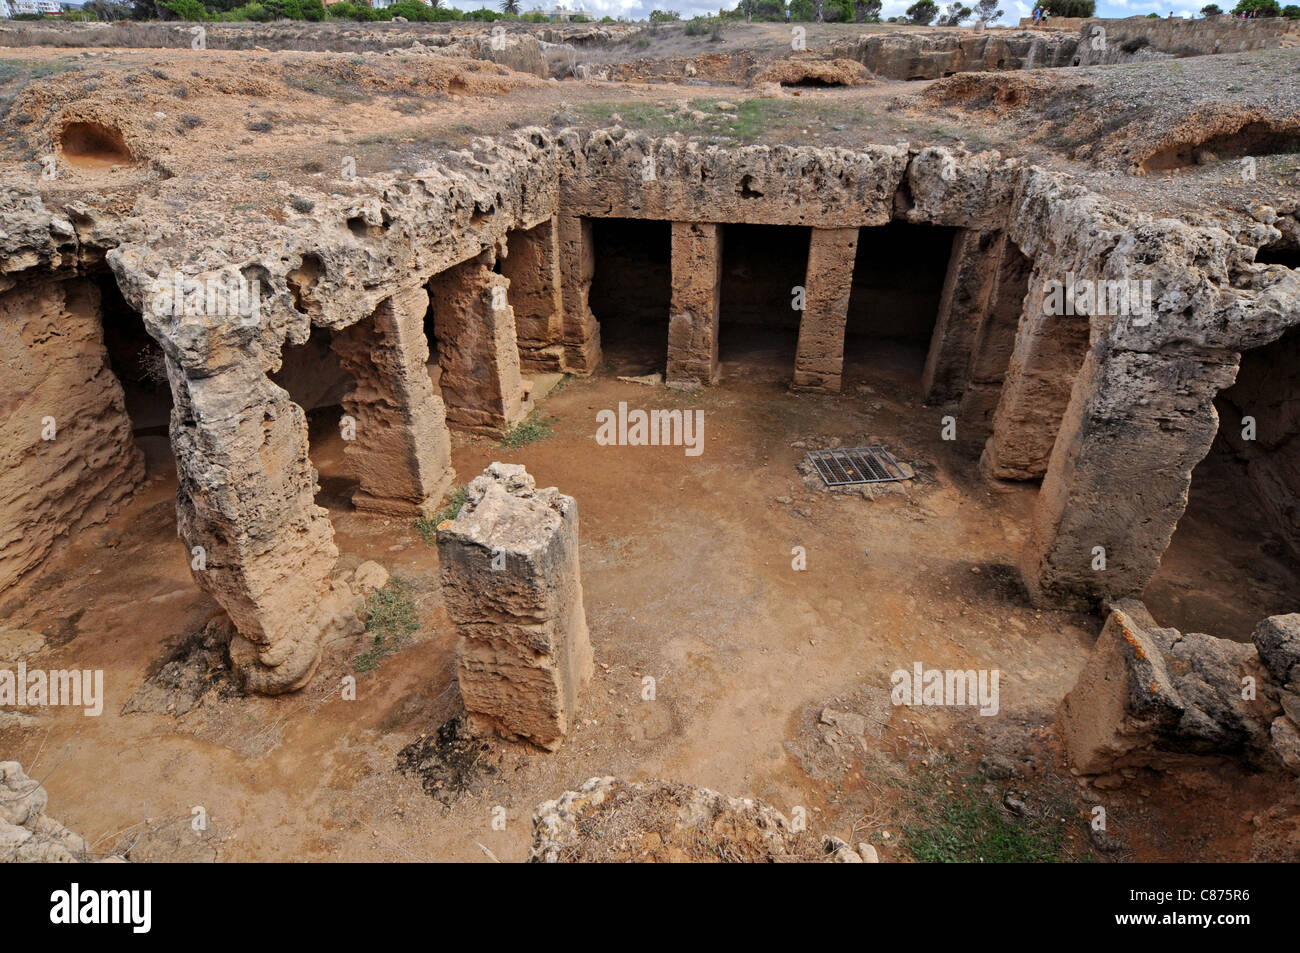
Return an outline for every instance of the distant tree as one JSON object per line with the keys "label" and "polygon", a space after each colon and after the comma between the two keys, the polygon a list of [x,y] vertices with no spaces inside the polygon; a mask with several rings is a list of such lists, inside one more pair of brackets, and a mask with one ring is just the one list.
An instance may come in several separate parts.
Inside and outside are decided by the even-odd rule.
{"label": "distant tree", "polygon": [[973,11],[958,0],[954,0],[948,7],[946,11],[939,16],[936,22],[937,26],[958,26],[964,20],[970,17]]}
{"label": "distant tree", "polygon": [[855,0],[855,18],[857,22],[880,22],[880,17],[882,6],[881,0]]}
{"label": "distant tree", "polygon": [[977,20],[982,20],[988,23],[993,23],[1002,17],[1005,13],[997,7],[999,0],[978,0],[974,9],[974,15]]}
{"label": "distant tree", "polygon": [[938,15],[939,9],[934,0],[918,0],[906,9],[907,22],[916,25],[930,25]]}
{"label": "distant tree", "polygon": [[199,0],[164,0],[158,4],[160,8],[166,10],[175,18],[191,21],[201,21],[210,19],[208,12]]}
{"label": "distant tree", "polygon": [[97,20],[106,21],[113,21],[131,19],[134,15],[133,4],[125,2],[117,2],[117,0],[89,0],[82,9],[92,13]]}
{"label": "distant tree", "polygon": [[1200,10],[1200,14],[1204,17],[1208,18],[1220,16],[1223,12],[1221,8],[1216,4],[1211,3],[1207,5]]}
{"label": "distant tree", "polygon": [[1069,18],[1087,18],[1095,15],[1096,4],[1094,0],[1044,0],[1040,5],[1046,8],[1049,14],[1054,17]]}
{"label": "distant tree", "polygon": [[1300,19],[1300,6],[1293,4],[1289,4],[1281,9],[1281,15],[1289,19]]}
{"label": "distant tree", "polygon": [[680,21],[680,13],[672,10],[663,10],[655,9],[650,13],[648,20],[652,23]]}
{"label": "distant tree", "polygon": [[815,15],[815,9],[812,0],[789,0],[789,7],[790,17],[792,21],[798,21],[809,22],[813,20]]}
{"label": "distant tree", "polygon": [[499,6],[502,13],[511,16],[518,16],[520,13],[520,5],[518,0],[501,0]]}
{"label": "distant tree", "polygon": [[1240,0],[1232,12],[1235,15],[1245,14],[1249,16],[1253,13],[1261,17],[1276,17],[1281,16],[1281,10],[1276,0]]}

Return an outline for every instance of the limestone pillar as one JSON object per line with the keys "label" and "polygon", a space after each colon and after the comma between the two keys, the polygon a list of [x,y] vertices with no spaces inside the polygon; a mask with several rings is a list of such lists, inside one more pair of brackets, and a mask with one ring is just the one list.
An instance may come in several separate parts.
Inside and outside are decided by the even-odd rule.
{"label": "limestone pillar", "polygon": [[1087,315],[1050,314],[1047,304],[1052,299],[1044,292],[1050,276],[1033,269],[1013,352],[993,419],[993,433],[988,442],[983,463],[988,473],[998,479],[1029,480],[1040,478],[1045,472],[1079,368],[1089,343],[1090,320]]}
{"label": "limestone pillar", "polygon": [[424,288],[418,286],[398,293],[380,304],[372,320],[360,322],[334,334],[333,347],[355,384],[343,401],[344,411],[355,420],[355,438],[345,442],[344,451],[360,484],[352,501],[358,509],[400,516],[431,516],[455,477],[450,463],[450,441],[442,397],[433,388],[426,365],[429,355],[423,324],[430,300]]}
{"label": "limestone pillar", "polygon": [[442,523],[437,534],[442,586],[448,612],[459,631],[458,678],[463,701],[475,728],[495,731],[507,738],[522,738],[554,751],[575,720],[579,689],[592,677],[593,665],[580,581],[577,502],[553,488],[539,489],[522,466],[494,463],[467,486],[467,499],[455,520]]}
{"label": "limestone pillar", "polygon": [[1222,363],[1214,357],[1114,351],[1101,355],[1090,352],[1076,380],[1064,422],[1041,488],[1021,564],[1023,579],[1036,604],[1086,607],[1102,599],[1140,593],[1156,570],[1185,508],[1193,469],[1208,453],[1219,426],[1213,397],[1236,377],[1236,362]]}
{"label": "limestone pillar", "polygon": [[453,427],[477,433],[501,434],[525,418],[531,408],[528,390],[521,376],[513,310],[508,302],[509,279],[492,271],[490,252],[435,276],[429,283],[441,371],[440,384],[446,407],[446,421]]}
{"label": "limestone pillar", "polygon": [[993,286],[1005,240],[1001,232],[983,232],[961,229],[955,235],[930,346],[922,378],[922,391],[927,402],[939,404],[955,399],[961,394],[970,362],[974,340],[987,313]]}
{"label": "limestone pillar", "polygon": [[196,582],[225,608],[239,632],[230,647],[231,660],[248,690],[271,694],[295,690],[308,682],[319,660],[321,642],[332,636],[360,631],[350,593],[332,584],[331,575],[338,555],[326,511],[314,503],[318,477],[309,459],[306,415],[285,392],[267,378],[257,357],[229,359],[247,352],[228,328],[209,326],[198,331],[208,337],[207,345],[187,353],[222,358],[209,367],[177,369],[172,345],[167,349],[174,402],[170,429],[178,467],[178,529]]}
{"label": "limestone pillar", "polygon": [[812,228],[805,283],[805,306],[799,330],[793,385],[796,390],[838,393],[841,387],[845,332],[859,232],[856,228],[824,229]]}
{"label": "limestone pillar", "polygon": [[514,309],[521,370],[525,373],[556,373],[564,371],[564,306],[560,262],[559,221],[553,217],[530,230],[513,232],[509,235],[508,253],[502,261],[502,273],[509,281],[511,305]]}
{"label": "limestone pillar", "polygon": [[968,364],[960,394],[959,425],[965,433],[983,442],[993,432],[993,419],[1014,349],[1020,318],[1025,309],[1031,267],[1029,261],[1008,237],[1003,236],[986,307],[971,342]]}
{"label": "limestone pillar", "polygon": [[671,234],[671,277],[672,287],[669,323],[666,380],[677,382],[717,383],[719,370],[718,360],[722,242],[722,227],[716,224],[673,222]]}
{"label": "limestone pillar", "polygon": [[563,320],[564,371],[585,376],[594,372],[601,360],[600,331],[599,325],[589,306],[589,295],[595,267],[591,223],[589,219],[561,214],[557,226],[564,315]]}

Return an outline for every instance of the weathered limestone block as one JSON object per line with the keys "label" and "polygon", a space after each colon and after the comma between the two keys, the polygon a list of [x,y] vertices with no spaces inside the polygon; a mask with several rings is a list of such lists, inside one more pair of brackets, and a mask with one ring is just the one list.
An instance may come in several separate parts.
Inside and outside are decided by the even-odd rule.
{"label": "weathered limestone block", "polygon": [[555,216],[533,228],[510,233],[507,256],[501,262],[502,273],[509,280],[510,300],[516,317],[516,331],[522,372],[558,373],[564,371],[564,306],[560,262],[559,222]]}
{"label": "weathered limestone block", "polygon": [[18,762],[0,762],[0,863],[72,863],[93,859],[89,845],[84,839],[44,813],[48,803],[48,795],[45,788],[36,780],[28,777]]}
{"label": "weathered limestone block", "polygon": [[907,146],[869,145],[857,150],[828,147],[761,145],[730,148],[606,129],[582,133],[571,129],[560,136],[558,144],[567,154],[561,164],[561,205],[572,215],[652,219],[662,221],[692,221],[707,217],[710,222],[853,228],[888,224],[893,214],[894,199],[908,164]]}
{"label": "weathered limestone block", "polygon": [[495,731],[508,738],[522,738],[553,751],[573,724],[580,689],[592,676],[593,662],[583,603],[578,550],[578,515],[576,501],[553,488],[539,489],[522,466],[494,463],[468,485],[466,502],[455,520],[441,524],[437,535],[443,590],[449,614],[459,630],[458,677],[465,706],[475,727]]}
{"label": "weathered limestone block", "polygon": [[719,374],[718,360],[722,243],[722,228],[715,224],[674,222],[672,226],[672,289],[669,323],[666,380],[677,382],[717,383]]}
{"label": "weathered limestone block", "polygon": [[[1067,754],[1074,767],[1085,774],[1109,773],[1124,767],[1175,767],[1206,756],[1234,756],[1256,761],[1271,759],[1270,725],[1277,710],[1268,676],[1254,647],[1229,640],[1157,627],[1142,603],[1128,599],[1115,605],[1078,681],[1061,705],[1060,721]],[[1254,700],[1242,699],[1245,676],[1253,677],[1259,687]]]}
{"label": "weathered limestone block", "polygon": [[564,371],[584,376],[594,372],[601,358],[600,327],[589,306],[589,296],[595,268],[591,220],[571,215],[560,215],[558,221],[563,314]]}
{"label": "weathered limestone block", "polygon": [[856,59],[878,76],[891,79],[912,80],[945,77],[957,72],[1069,66],[1076,51],[1082,47],[1079,36],[1064,34],[1045,34],[1041,32],[957,33],[932,31],[923,32],[863,34],[852,40],[840,40],[831,46],[832,55]]}
{"label": "weathered limestone block", "polygon": [[1005,243],[1003,233],[961,229],[955,235],[931,342],[922,377],[922,391],[928,403],[942,403],[960,396],[966,379],[976,336],[985,320]]}
{"label": "weathered limestone block", "polygon": [[[781,813],[757,799],[728,797],[706,788],[655,779],[632,782],[609,776],[591,778],[577,788],[536,806],[533,813],[534,840],[529,859],[530,863],[589,862],[684,863],[691,862],[799,862],[862,863],[874,849],[861,843],[857,852],[840,839],[793,826]],[[605,823],[615,819],[617,835]]]}
{"label": "weathered limestone block", "polygon": [[1044,289],[1051,275],[1036,267],[1030,281],[1014,349],[993,419],[993,434],[988,443],[984,465],[993,477],[1012,480],[1032,480],[1043,476],[1089,342],[1090,324],[1088,315],[1050,314]]}
{"label": "weathered limestone block", "polygon": [[45,559],[63,537],[108,518],[145,478],[143,456],[135,445],[121,387],[110,368],[103,341],[99,291],[91,282],[77,280],[24,283],[0,297],[0,348],[5,370],[0,376],[0,592]]}
{"label": "weathered limestone block", "polygon": [[492,271],[492,252],[435,276],[429,283],[441,371],[440,385],[446,406],[446,422],[457,428],[479,433],[500,434],[525,418],[531,409],[527,386],[521,376],[513,310],[508,302],[509,279]]}
{"label": "weathered limestone block", "polygon": [[858,230],[853,228],[835,229],[815,229],[811,231],[805,286],[805,308],[800,323],[793,381],[794,389],[838,394],[841,389],[845,332],[858,240]]}
{"label": "weathered limestone block", "polygon": [[972,341],[965,383],[962,387],[959,411],[961,426],[967,434],[985,439],[992,433],[994,416],[1015,345],[1020,318],[1024,310],[1031,266],[1008,236],[1002,238],[1002,249],[986,308]]}
{"label": "weathered limestone block", "polygon": [[[1022,576],[1034,603],[1087,607],[1104,598],[1118,598],[1140,593],[1155,572],[1184,511],[1193,468],[1206,456],[1218,429],[1213,396],[1235,376],[1235,362],[1219,363],[1226,357],[1106,351],[1089,354],[1079,375],[1039,495],[1021,561]],[[1101,546],[1106,568],[1093,569]]]}
{"label": "weathered limestone block", "polygon": [[361,484],[352,499],[358,509],[400,516],[433,514],[454,477],[450,459],[450,442],[442,396],[434,390],[426,367],[429,355],[423,324],[429,301],[425,288],[415,287],[398,293],[379,306],[372,321],[360,322],[334,334],[333,347],[355,384],[342,403],[347,414],[355,418],[355,439],[346,441],[344,450]]}

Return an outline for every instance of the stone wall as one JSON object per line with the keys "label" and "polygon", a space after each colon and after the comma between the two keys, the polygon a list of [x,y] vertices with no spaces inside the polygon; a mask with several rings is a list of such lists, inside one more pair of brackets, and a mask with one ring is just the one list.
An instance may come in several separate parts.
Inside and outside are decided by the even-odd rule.
{"label": "stone wall", "polygon": [[855,59],[876,75],[894,80],[924,80],[940,78],[964,71],[1013,70],[1072,65],[1079,42],[1079,37],[1060,33],[1030,32],[1009,33],[1004,31],[979,33],[935,30],[924,32],[862,34],[853,40],[839,41],[831,46],[832,56]]}
{"label": "stone wall", "polygon": [[110,369],[101,327],[100,294],[94,283],[85,279],[27,281],[0,296],[0,353],[5,370],[0,376],[0,591],[40,565],[59,542],[77,531],[104,521],[129,498],[145,476],[143,458],[133,440],[131,422],[126,413],[122,388]]}

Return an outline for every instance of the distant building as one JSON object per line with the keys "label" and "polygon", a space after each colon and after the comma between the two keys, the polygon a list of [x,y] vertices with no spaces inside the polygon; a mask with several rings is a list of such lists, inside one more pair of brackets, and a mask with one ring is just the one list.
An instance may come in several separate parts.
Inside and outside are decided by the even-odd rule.
{"label": "distant building", "polygon": [[59,15],[63,12],[60,0],[0,0],[0,18],[10,18],[18,15],[27,14]]}
{"label": "distant building", "polygon": [[561,22],[570,22],[579,17],[591,18],[589,13],[582,8],[570,9],[560,6],[548,10],[538,7],[526,12],[530,14],[540,14],[550,21]]}

